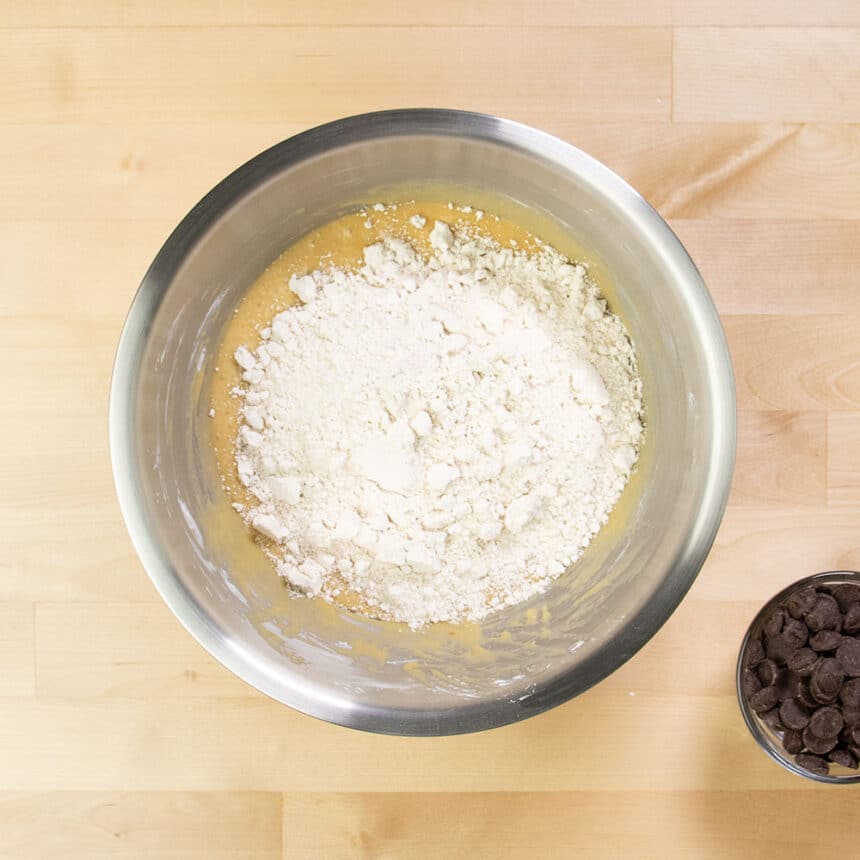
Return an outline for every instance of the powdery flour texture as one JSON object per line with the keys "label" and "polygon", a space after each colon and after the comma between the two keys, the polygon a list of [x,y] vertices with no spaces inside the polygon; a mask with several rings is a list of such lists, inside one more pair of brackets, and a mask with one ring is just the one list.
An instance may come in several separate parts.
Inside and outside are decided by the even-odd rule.
{"label": "powdery flour texture", "polygon": [[533,253],[501,247],[492,240],[438,221],[428,229],[433,253],[427,259],[395,237],[364,248],[364,265],[352,272],[327,267],[289,282],[301,303],[275,316],[255,352],[243,346],[234,355],[242,369],[242,423],[236,444],[237,474],[258,502],[251,507],[236,505],[246,522],[265,537],[278,571],[299,592],[334,599],[348,589],[372,612],[416,627],[434,621],[475,620],[539,592],[578,558],[607,518],[634,467],[642,434],[641,387],[632,346],[621,321],[611,313],[584,269],[545,245]]}

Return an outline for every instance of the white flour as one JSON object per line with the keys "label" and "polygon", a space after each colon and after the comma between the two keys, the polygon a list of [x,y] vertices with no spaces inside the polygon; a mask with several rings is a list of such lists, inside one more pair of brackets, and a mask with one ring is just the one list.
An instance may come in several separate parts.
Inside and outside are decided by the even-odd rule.
{"label": "white flour", "polygon": [[278,571],[300,592],[332,598],[349,588],[383,616],[418,626],[427,622],[477,619],[540,591],[579,556],[606,519],[635,465],[641,434],[641,388],[633,350],[620,319],[611,314],[584,270],[548,247],[533,255],[501,248],[491,240],[460,232],[439,221],[426,225],[434,251],[426,261],[408,244],[393,238],[364,249],[364,266],[354,273],[330,268],[292,279],[289,286],[304,302],[276,316],[255,353],[241,346],[234,357],[243,370],[243,420],[235,449],[239,477],[260,503],[240,513],[250,525],[270,540]]}

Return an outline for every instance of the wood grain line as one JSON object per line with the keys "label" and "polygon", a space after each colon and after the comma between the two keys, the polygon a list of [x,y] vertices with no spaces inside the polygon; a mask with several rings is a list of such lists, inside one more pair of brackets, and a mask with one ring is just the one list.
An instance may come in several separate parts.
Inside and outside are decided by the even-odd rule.
{"label": "wood grain line", "polygon": [[860,531],[856,528],[860,518],[860,506],[814,508],[786,505],[782,506],[742,507],[729,506],[713,548],[696,582],[693,592],[698,599],[721,601],[727,599],[763,602],[791,582],[813,573],[828,570],[860,570]]}
{"label": "wood grain line", "polygon": [[20,697],[33,695],[35,691],[35,662],[34,609],[33,604],[21,601],[8,602],[2,601],[0,605],[0,702],[5,697]]}
{"label": "wood grain line", "polygon": [[[452,26],[494,29],[514,26],[524,28],[555,26],[665,26],[673,23],[672,0],[646,0],[634,5],[622,0],[545,0],[531,9],[515,4],[500,4],[491,0],[478,0],[465,4],[450,0],[438,0],[433,4],[405,4],[392,0],[354,0],[347,5],[334,0],[320,0],[314,3],[279,3],[274,0],[256,0],[239,6],[198,0],[156,8],[134,3],[111,3],[104,0],[84,0],[73,7],[52,8],[48,0],[37,0],[23,9],[13,8],[14,0],[0,2],[0,18],[19,27],[76,27],[81,28],[146,27],[256,27],[299,28],[337,25],[337,27],[411,29],[417,27],[447,28]],[[9,6],[8,15],[2,15],[5,6]]]}
{"label": "wood grain line", "polygon": [[727,335],[736,372],[737,403],[741,409],[811,410],[830,409],[849,411],[860,409],[860,342],[857,337],[860,318],[846,314],[795,316],[724,316],[722,321]]}
{"label": "wood grain line", "polygon": [[106,857],[128,860],[155,858],[163,860],[279,860],[282,856],[283,801],[279,794],[256,792],[94,792],[0,792],[0,860],[93,860]]}
{"label": "wood grain line", "polygon": [[758,120],[793,122],[817,121],[856,122],[860,119],[860,90],[856,85],[860,72],[860,28],[788,28],[766,27],[738,28],[680,28],[675,29],[674,82],[676,96],[673,118],[682,121],[721,120],[731,122]]}
{"label": "wood grain line", "polygon": [[[61,603],[36,603],[35,643],[36,647],[36,688],[39,695],[50,697],[94,697],[111,696],[133,698],[169,697],[224,698],[258,698],[262,695],[227,670],[204,650],[186,631],[163,603]],[[86,637],[67,637],[68,630],[89,630]]]}
{"label": "wood grain line", "polygon": [[730,499],[732,506],[793,505],[824,506],[827,500],[827,433],[825,412],[750,411],[742,410],[738,414],[738,434],[737,457]]}
{"label": "wood grain line", "polygon": [[[471,109],[499,113],[514,111],[539,125],[558,110],[544,110],[550,96],[564,100],[567,115],[580,121],[619,120],[666,120],[669,116],[671,34],[668,28],[587,28],[568,27],[475,29],[409,29],[407,39],[399,29],[369,28],[357,39],[353,29],[332,26],[305,28],[152,29],[10,30],[0,33],[0,122],[35,123],[70,121],[103,124],[107,115],[115,122],[159,123],[189,120],[207,123],[228,117],[235,122],[270,122],[276,103],[278,115],[309,126],[348,113],[414,105]],[[534,84],[538,81],[545,98],[534,99]]]}
{"label": "wood grain line", "polygon": [[671,221],[671,226],[679,236],[700,270],[720,312],[725,315],[755,315],[798,316],[828,314],[860,314],[860,291],[857,287],[857,273],[860,269],[860,244],[857,240],[858,224],[850,221],[789,221],[777,219],[757,220],[695,219]]}
{"label": "wood grain line", "polygon": [[[492,857],[498,860],[515,860],[527,856],[617,860],[622,858],[693,857],[703,860],[738,860],[765,856],[796,860],[829,856],[844,846],[844,821],[852,815],[854,806],[847,792],[825,792],[808,787],[798,791],[774,791],[769,797],[734,791],[721,793],[718,804],[705,792],[668,791],[467,793],[399,793],[291,794],[284,797],[284,856],[296,860],[350,860],[357,857],[411,858],[415,859],[484,857],[487,845],[493,845]],[[817,822],[813,833],[808,824],[810,820]]]}
{"label": "wood grain line", "polygon": [[[627,691],[600,686],[567,704],[532,719],[489,732],[446,738],[405,738],[370,735],[322,723],[268,699],[80,698],[5,698],[0,713],[0,786],[6,790],[319,791],[633,790],[802,790],[804,782],[778,770],[759,750],[740,718],[735,695],[692,695],[681,688],[630,697]],[[672,731],[652,731],[646,747],[632,725],[671,726]],[[606,768],[607,755],[628,766]],[[690,767],[689,756],[695,752],[696,767]],[[22,725],[29,740],[21,744]],[[648,766],[659,760],[659,770]]]}
{"label": "wood grain line", "polygon": [[829,504],[836,505],[854,504],[860,502],[860,413],[856,412],[830,411],[828,415],[827,437],[828,445],[827,475],[828,479],[827,498]]}
{"label": "wood grain line", "polygon": [[800,128],[796,126],[778,126],[769,128],[766,134],[752,140],[748,146],[730,153],[729,157],[716,163],[710,170],[700,172],[694,180],[668,195],[660,208],[669,212],[681,212],[695,208],[702,200],[713,196],[714,192],[729,185],[743,182],[746,177],[799,134]]}
{"label": "wood grain line", "polygon": [[198,26],[213,27],[261,26],[286,27],[325,26],[336,20],[338,27],[375,28],[383,21],[386,27],[469,26],[479,28],[553,26],[747,26],[839,26],[860,24],[860,12],[853,0],[822,0],[814,5],[802,0],[760,0],[753,5],[746,0],[724,0],[718,4],[708,0],[641,0],[635,3],[624,0],[545,0],[528,8],[520,4],[501,4],[492,0],[474,0],[466,5],[456,0],[439,0],[431,4],[406,4],[392,0],[355,0],[347,5],[335,0],[320,0],[314,3],[283,3],[276,0],[246,0],[242,4],[216,3],[194,0],[164,6],[106,0],[79,0],[74,4],[57,4],[47,0],[32,0],[26,4],[5,0],[0,3],[0,18],[8,28],[73,27],[81,28]]}

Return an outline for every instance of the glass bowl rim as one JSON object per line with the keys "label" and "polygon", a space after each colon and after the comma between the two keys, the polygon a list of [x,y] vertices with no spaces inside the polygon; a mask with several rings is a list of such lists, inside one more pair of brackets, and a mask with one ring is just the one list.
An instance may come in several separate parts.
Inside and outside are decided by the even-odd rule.
{"label": "glass bowl rim", "polygon": [[851,583],[860,586],[860,571],[844,570],[830,570],[813,574],[795,581],[767,600],[753,618],[747,629],[741,642],[736,669],[736,689],[740,710],[748,729],[760,748],[785,769],[804,778],[823,783],[846,785],[860,782],[860,771],[853,774],[835,775],[825,775],[815,774],[802,768],[783,750],[773,743],[763,728],[761,719],[752,710],[743,691],[742,680],[746,657],[751,640],[751,635],[761,624],[765,616],[790,596],[803,588],[823,584],[838,584],[847,580]]}

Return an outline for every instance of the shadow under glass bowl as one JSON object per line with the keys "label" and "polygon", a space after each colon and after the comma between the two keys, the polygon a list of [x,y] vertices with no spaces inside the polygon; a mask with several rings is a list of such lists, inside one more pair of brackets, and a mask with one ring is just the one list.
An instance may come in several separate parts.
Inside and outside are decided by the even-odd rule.
{"label": "shadow under glass bowl", "polygon": [[[110,411],[111,456],[120,505],[137,552],[163,598],[194,637],[217,659],[257,689],[303,712],[346,726],[387,733],[434,736],[486,729],[537,714],[584,691],[619,667],[659,629],[687,592],[710,549],[724,510],[735,460],[735,403],[730,359],[719,319],[699,273],[670,227],[635,191],[606,167],[565,142],[521,124],[479,114],[439,110],[402,110],[355,116],[312,129],[263,152],[222,181],[182,221],[159,252],[136,295],[121,337],[112,380]],[[612,285],[610,300],[632,334],[643,378],[647,428],[642,457],[613,521],[593,542],[581,559],[544,593],[475,624],[418,629],[366,618],[320,601],[289,599],[266,557],[234,554],[245,527],[225,505],[207,434],[207,383],[225,324],[242,296],[266,266],[299,236],[361,203],[418,196],[422,187],[462,188],[461,200],[487,193],[543,215],[600,261]]]}
{"label": "shadow under glass bowl", "polygon": [[756,615],[746,633],[740,649],[736,673],[736,689],[741,712],[746,724],[757,743],[772,759],[791,772],[814,781],[835,784],[848,784],[860,782],[860,772],[831,763],[829,775],[815,774],[799,766],[791,755],[782,748],[781,741],[782,734],[763,721],[759,715],[750,707],[742,688],[742,676],[751,642],[762,635],[765,619],[778,607],[794,594],[808,587],[829,586],[848,584],[860,586],[860,573],[852,571],[829,571],[815,574],[795,582],[771,598]]}

